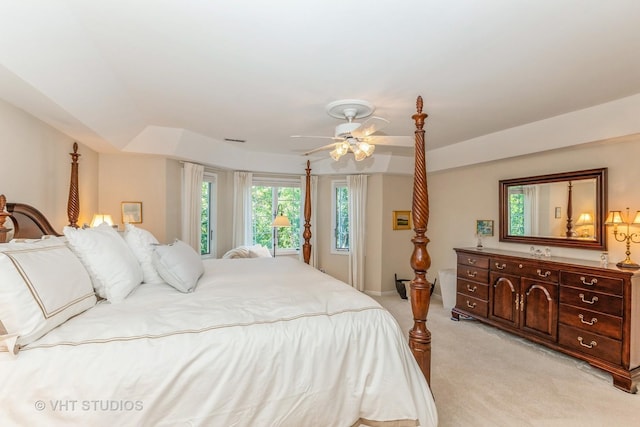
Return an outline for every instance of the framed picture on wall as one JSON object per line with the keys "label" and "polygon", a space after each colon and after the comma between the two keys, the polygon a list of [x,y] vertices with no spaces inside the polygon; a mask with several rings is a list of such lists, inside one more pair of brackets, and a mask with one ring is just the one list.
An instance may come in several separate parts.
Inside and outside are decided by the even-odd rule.
{"label": "framed picture on wall", "polygon": [[476,223],[476,234],[479,236],[493,236],[494,234],[493,225],[494,227],[494,221],[492,220],[477,220]]}
{"label": "framed picture on wall", "polygon": [[121,203],[122,223],[124,224],[128,223],[133,224],[138,224],[143,222],[142,211],[142,202],[131,202],[127,201]]}
{"label": "framed picture on wall", "polygon": [[411,211],[393,211],[393,230],[411,230]]}

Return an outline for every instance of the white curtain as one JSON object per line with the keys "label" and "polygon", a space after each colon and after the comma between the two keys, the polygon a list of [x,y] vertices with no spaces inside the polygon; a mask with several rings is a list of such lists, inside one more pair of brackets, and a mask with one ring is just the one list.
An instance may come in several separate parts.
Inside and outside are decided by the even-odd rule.
{"label": "white curtain", "polygon": [[253,240],[252,229],[252,211],[251,202],[252,180],[252,173],[237,171],[234,174],[234,192],[233,221],[232,230],[233,234],[232,243],[233,248],[245,245],[251,245]]}
{"label": "white curtain", "polygon": [[[317,264],[317,248],[316,241],[317,243],[316,223],[317,201],[317,187],[318,177],[311,175],[310,188],[311,193],[310,198],[311,205],[310,230],[312,234],[310,242],[311,246],[311,256],[308,264],[316,268]],[[301,193],[300,236],[301,247],[300,254],[300,260],[303,260],[303,256],[302,245],[304,241],[302,234],[304,231],[304,204],[306,189],[306,174],[301,177]]]}
{"label": "white curtain", "polygon": [[196,250],[198,254],[200,253],[201,233],[202,190],[204,167],[201,165],[185,162],[183,166],[182,193],[182,231],[181,229],[182,240]]}
{"label": "white curtain", "polygon": [[524,198],[523,204],[524,216],[524,227],[525,235],[538,235],[539,228],[538,217],[538,195],[536,190],[536,186],[532,185],[533,186],[524,186],[522,187]]}
{"label": "white curtain", "polygon": [[347,177],[347,184],[349,195],[349,284],[360,291],[364,291],[365,283],[365,239],[367,184],[367,175],[351,175]]}

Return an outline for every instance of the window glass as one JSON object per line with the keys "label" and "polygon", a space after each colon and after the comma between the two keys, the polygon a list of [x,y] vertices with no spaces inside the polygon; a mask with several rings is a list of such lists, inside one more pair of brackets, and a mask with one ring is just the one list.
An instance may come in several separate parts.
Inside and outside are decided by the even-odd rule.
{"label": "window glass", "polygon": [[[298,184],[256,185],[252,186],[252,209],[253,243],[273,249],[275,233],[277,232],[277,251],[297,251],[300,247],[300,204],[301,192]],[[272,227],[272,223],[276,215],[285,215],[289,220],[292,227],[278,227],[277,230]]]}
{"label": "window glass", "polygon": [[332,223],[333,227],[332,242],[332,251],[340,253],[348,253],[349,249],[349,198],[348,189],[345,181],[334,181],[332,184]]}

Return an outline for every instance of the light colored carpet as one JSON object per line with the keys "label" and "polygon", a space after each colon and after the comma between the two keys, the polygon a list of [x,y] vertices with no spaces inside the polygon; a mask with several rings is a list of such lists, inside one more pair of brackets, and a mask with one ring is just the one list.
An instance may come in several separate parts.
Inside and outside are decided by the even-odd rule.
{"label": "light colored carpet", "polygon": [[[640,426],[640,394],[629,394],[614,388],[610,375],[585,363],[478,322],[469,320],[450,321],[450,311],[443,308],[440,296],[433,294],[427,325],[432,334],[432,353],[431,386],[435,399],[441,427],[480,426],[537,426],[552,427],[561,426],[612,427]],[[410,303],[397,295],[373,297],[393,314],[404,331],[408,331],[413,325]]]}

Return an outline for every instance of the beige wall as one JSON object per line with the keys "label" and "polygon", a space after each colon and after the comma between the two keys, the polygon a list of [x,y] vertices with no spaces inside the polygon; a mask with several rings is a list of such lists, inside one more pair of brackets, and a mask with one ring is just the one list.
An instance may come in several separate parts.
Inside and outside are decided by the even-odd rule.
{"label": "beige wall", "polygon": [[181,167],[179,162],[156,156],[125,154],[110,154],[102,153],[99,157],[99,197],[98,210],[102,213],[110,214],[122,231],[123,227],[121,211],[121,202],[126,201],[142,202],[142,223],[136,225],[151,232],[161,243],[170,242],[180,237]]}
{"label": "beige wall", "polygon": [[[412,230],[392,230],[392,214],[394,210],[411,210],[413,177],[409,176],[375,174],[368,177],[367,184],[366,249],[365,263],[365,292],[378,295],[395,292],[394,272],[402,278],[413,278],[409,260],[413,247],[411,242]],[[333,228],[331,221],[331,181],[336,180],[344,180],[345,176],[320,176],[318,184],[318,200],[317,215],[318,227],[317,246],[319,267],[331,275],[344,281],[348,281],[348,255],[331,254],[331,235]]]}
{"label": "beige wall", "polygon": [[[39,209],[60,233],[67,222],[67,205],[70,177],[71,152],[74,140],[19,109],[0,100],[0,150],[3,160],[0,169],[0,193],[5,194],[9,202],[17,202],[29,204]],[[98,154],[79,142],[79,164],[80,224],[89,221],[98,204]]]}
{"label": "beige wall", "polygon": [[[637,185],[640,180],[640,169],[637,164],[640,157],[640,136],[615,141],[601,142],[500,161],[429,174],[430,218],[427,234],[432,242],[427,246],[432,259],[432,266],[428,276],[433,281],[439,269],[455,267],[456,261],[454,247],[475,246],[474,232],[476,219],[491,219],[495,220],[496,236],[484,239],[484,246],[527,252],[530,245],[500,243],[497,235],[498,213],[498,180],[503,179],[604,167],[608,167],[608,209],[625,209],[628,205],[633,213],[640,208],[640,191]],[[600,251],[552,247],[552,255],[594,260],[599,260]],[[616,262],[624,258],[624,244],[615,241],[608,229],[608,249],[611,261]],[[640,262],[640,245],[632,245],[632,259]]]}

